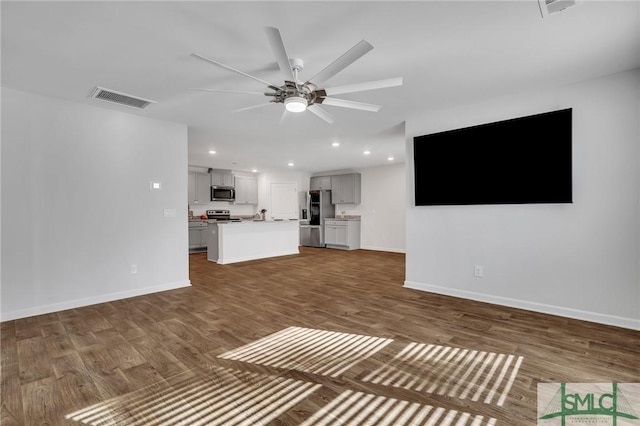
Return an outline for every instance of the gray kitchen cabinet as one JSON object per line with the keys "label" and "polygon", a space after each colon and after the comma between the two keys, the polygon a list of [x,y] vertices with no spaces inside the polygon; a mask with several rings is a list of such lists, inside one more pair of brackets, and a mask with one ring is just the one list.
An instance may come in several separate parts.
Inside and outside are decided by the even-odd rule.
{"label": "gray kitchen cabinet", "polygon": [[234,187],[234,178],[231,170],[215,169],[211,169],[211,185],[220,186],[225,186]]}
{"label": "gray kitchen cabinet", "polygon": [[211,182],[209,173],[195,172],[190,171],[188,174],[188,204],[208,204],[211,200],[210,190]]}
{"label": "gray kitchen cabinet", "polygon": [[331,204],[360,204],[361,200],[361,174],[357,173],[353,173],[351,174],[337,175],[331,176]]}
{"label": "gray kitchen cabinet", "polygon": [[332,190],[331,180],[331,176],[319,176],[315,177],[310,177],[310,190]]}
{"label": "gray kitchen cabinet", "polygon": [[325,236],[325,240],[324,242],[327,248],[331,248],[347,250],[360,249],[360,220],[354,220],[326,219],[324,222]]}
{"label": "gray kitchen cabinet", "polygon": [[248,176],[243,176],[238,175],[234,176],[235,196],[235,204],[247,204],[258,205],[258,185],[257,178]]}
{"label": "gray kitchen cabinet", "polygon": [[205,221],[193,221],[189,223],[189,250],[192,250],[206,248],[208,243],[208,238],[207,227],[208,223]]}

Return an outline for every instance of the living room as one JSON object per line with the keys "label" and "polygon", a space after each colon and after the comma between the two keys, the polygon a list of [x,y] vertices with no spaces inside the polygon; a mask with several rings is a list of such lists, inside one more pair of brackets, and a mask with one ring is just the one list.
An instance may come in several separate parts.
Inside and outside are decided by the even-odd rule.
{"label": "living room", "polygon": [[[303,379],[324,386],[320,398],[304,402],[305,414],[278,413],[291,425],[309,421],[320,406],[356,381],[358,390],[414,403],[498,419],[498,424],[534,424],[536,381],[637,382],[637,331],[640,327],[640,5],[636,2],[584,1],[552,15],[541,14],[541,2],[224,2],[2,3],[2,265],[3,397],[13,395],[7,408],[17,424],[64,423],[67,414],[121,396],[120,405],[137,390],[202,367],[235,368],[243,361],[220,361],[222,355],[292,326],[395,340],[383,351],[347,372],[335,390],[330,378],[306,371]],[[302,249],[300,256],[221,268],[188,256],[186,214],[188,165],[214,161],[222,168],[251,168],[261,159],[260,171],[277,180],[292,173],[309,176],[318,171],[355,169],[375,180],[403,175],[402,218],[381,244],[371,237],[368,249],[352,254]],[[572,107],[573,198],[570,204],[415,206],[413,137]],[[353,94],[349,100],[383,105],[378,113],[326,106],[336,120],[332,126],[308,112],[281,120],[281,104],[233,114],[232,110],[252,105],[251,99],[188,91],[193,87],[259,91],[248,79],[190,57],[194,51],[222,55],[218,59],[269,79],[279,74],[262,27],[279,27],[292,54],[305,57],[311,76],[365,36],[376,48],[335,77],[336,86],[403,76],[403,85]],[[485,351],[524,360],[503,408],[407,390],[396,390],[363,381],[412,343]],[[141,113],[88,98],[98,84],[160,101]],[[40,412],[37,389],[65,389],[86,371],[88,395],[75,394],[51,413]],[[345,208],[349,213],[370,215],[382,201]],[[211,139],[207,125],[218,128],[216,161],[209,154]],[[447,365],[431,378],[435,383],[458,368]],[[546,361],[550,357],[567,372],[558,377]],[[257,285],[264,276],[277,294],[271,294]],[[339,156],[330,143],[338,136],[342,142]],[[149,182],[162,182],[162,191],[150,191]],[[128,351],[123,361],[110,346]],[[153,359],[153,350],[168,354],[164,360]],[[614,360],[617,373],[607,371],[608,358]],[[573,357],[585,365],[571,370]],[[388,166],[392,149],[398,165]],[[473,273],[477,265],[483,266],[482,278]],[[119,322],[130,314],[136,324]],[[299,283],[313,276],[310,288]],[[372,198],[376,185],[366,187]]]}

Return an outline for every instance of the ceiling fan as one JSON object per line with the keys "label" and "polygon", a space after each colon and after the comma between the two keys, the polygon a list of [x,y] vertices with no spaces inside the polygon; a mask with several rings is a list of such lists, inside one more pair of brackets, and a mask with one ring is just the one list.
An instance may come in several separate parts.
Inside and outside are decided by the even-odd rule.
{"label": "ceiling fan", "polygon": [[367,111],[377,112],[382,106],[331,97],[335,95],[398,86],[402,85],[402,77],[353,84],[333,87],[322,87],[324,83],[368,52],[374,48],[368,41],[362,40],[306,82],[299,80],[299,72],[303,70],[304,63],[302,59],[294,58],[290,59],[287,53],[279,29],[272,27],[266,27],[267,36],[284,79],[284,85],[277,85],[256,77],[212,59],[196,53],[191,54],[198,58],[266,85],[269,91],[261,92],[256,92],[237,90],[225,90],[197,88],[191,90],[224,93],[236,93],[262,95],[270,98],[270,102],[239,109],[234,112],[257,108],[277,103],[285,104],[285,112],[301,112],[307,110],[329,123],[333,123],[335,119],[319,105],[328,105]]}

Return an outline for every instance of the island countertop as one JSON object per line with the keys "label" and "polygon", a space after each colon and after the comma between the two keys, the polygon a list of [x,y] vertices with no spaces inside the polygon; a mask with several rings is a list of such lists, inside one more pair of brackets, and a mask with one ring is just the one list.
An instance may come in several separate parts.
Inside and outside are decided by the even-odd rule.
{"label": "island countertop", "polygon": [[292,219],[282,220],[278,219],[266,220],[248,219],[236,220],[219,220],[213,219],[206,222],[211,223],[222,225],[235,224],[261,223],[268,223],[291,222],[298,222],[298,219]]}

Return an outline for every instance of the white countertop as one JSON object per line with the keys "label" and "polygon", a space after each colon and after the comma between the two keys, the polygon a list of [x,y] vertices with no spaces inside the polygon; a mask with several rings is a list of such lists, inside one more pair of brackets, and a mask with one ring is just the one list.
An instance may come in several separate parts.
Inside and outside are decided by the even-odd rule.
{"label": "white countertop", "polygon": [[220,225],[232,225],[255,224],[279,223],[298,222],[298,219],[289,219],[287,220],[252,220],[230,221],[221,221],[211,220],[207,222]]}

